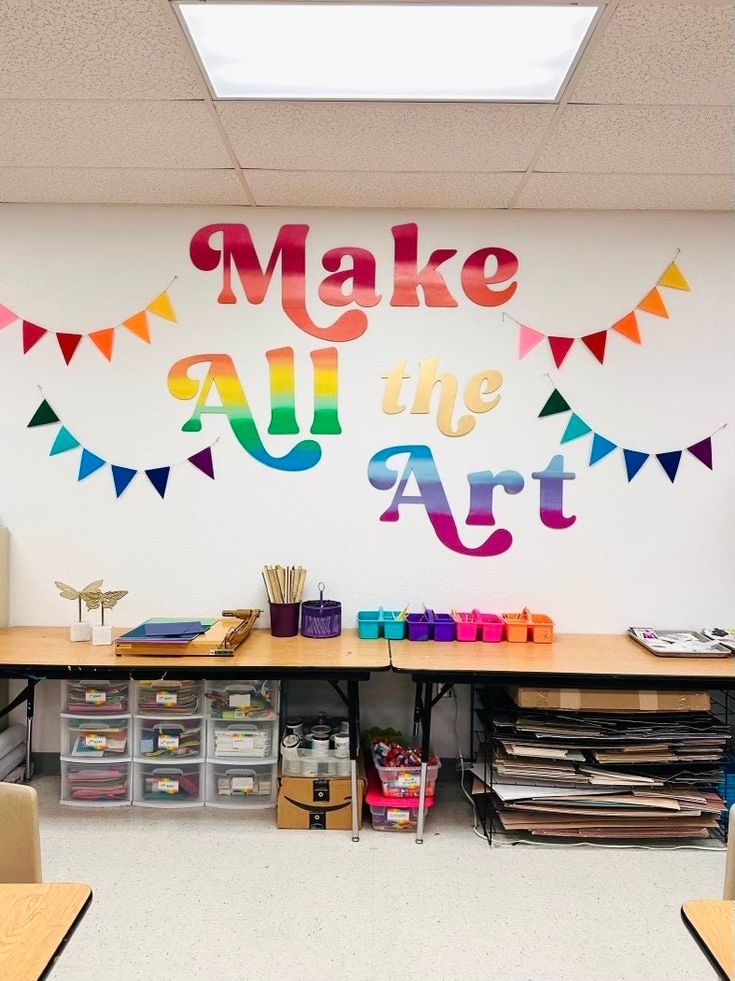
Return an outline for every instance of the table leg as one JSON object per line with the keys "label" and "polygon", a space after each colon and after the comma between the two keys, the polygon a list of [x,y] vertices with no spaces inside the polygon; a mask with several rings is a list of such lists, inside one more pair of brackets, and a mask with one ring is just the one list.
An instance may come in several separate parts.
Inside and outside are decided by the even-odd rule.
{"label": "table leg", "polygon": [[34,769],[32,759],[32,743],[34,714],[35,692],[37,680],[28,678],[26,705],[26,750],[24,774],[24,779],[29,782],[32,778]]}
{"label": "table leg", "polygon": [[423,687],[423,696],[421,708],[421,725],[422,729],[420,787],[417,823],[416,843],[423,843],[424,816],[426,792],[432,707],[432,683],[426,683]]}
{"label": "table leg", "polygon": [[357,763],[360,750],[359,727],[359,681],[349,678],[347,682],[348,704],[349,736],[351,768],[352,833],[352,839],[355,843],[360,840],[359,831],[360,823],[357,769]]}

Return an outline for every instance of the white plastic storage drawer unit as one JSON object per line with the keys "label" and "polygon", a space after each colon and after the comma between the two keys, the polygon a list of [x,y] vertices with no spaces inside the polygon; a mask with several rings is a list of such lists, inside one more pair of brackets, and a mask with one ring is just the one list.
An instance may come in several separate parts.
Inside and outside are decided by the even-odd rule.
{"label": "white plastic storage drawer unit", "polygon": [[205,698],[207,706],[207,714],[212,718],[233,721],[243,720],[252,721],[273,721],[278,715],[278,682],[268,680],[238,681],[218,680],[205,682]]}
{"label": "white plastic storage drawer unit", "polygon": [[259,808],[275,806],[277,776],[275,764],[255,764],[211,763],[206,764],[206,806],[225,808]]}
{"label": "white plastic storage drawer unit", "polygon": [[238,760],[242,759],[275,762],[277,757],[276,736],[277,722],[258,723],[254,722],[230,722],[223,720],[208,719],[208,740],[207,759],[210,761],[223,759]]}
{"label": "white plastic storage drawer unit", "polygon": [[130,713],[130,685],[128,681],[112,681],[111,680],[63,680],[62,685],[62,713],[71,715],[124,716]]}
{"label": "white plastic storage drawer unit", "polygon": [[130,759],[132,754],[131,745],[131,721],[129,716],[116,717],[72,716],[62,713],[60,721],[60,749],[62,758],[80,762],[84,761],[110,759]]}
{"label": "white plastic storage drawer unit", "polygon": [[134,762],[134,786],[133,801],[135,805],[153,807],[194,807],[203,805],[204,795],[203,766],[199,764],[184,763],[164,765],[159,762]]}
{"label": "white plastic storage drawer unit", "polygon": [[102,760],[80,763],[61,760],[61,804],[83,807],[103,807],[129,805],[132,797],[131,763],[127,761],[111,760]]}
{"label": "white plastic storage drawer unit", "polygon": [[201,761],[204,757],[204,719],[200,717],[186,718],[166,718],[142,716],[136,716],[134,723],[134,756],[136,760],[148,760],[166,763],[176,761]]}
{"label": "white plastic storage drawer unit", "polygon": [[161,681],[138,681],[135,685],[136,702],[135,714],[155,717],[194,716],[203,714],[203,687],[201,681]]}

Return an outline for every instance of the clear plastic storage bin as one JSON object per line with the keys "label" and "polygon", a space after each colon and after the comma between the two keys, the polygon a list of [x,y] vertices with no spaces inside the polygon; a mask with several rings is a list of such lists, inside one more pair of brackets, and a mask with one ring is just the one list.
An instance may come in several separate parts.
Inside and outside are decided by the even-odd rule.
{"label": "clear plastic storage bin", "polygon": [[133,803],[140,806],[159,807],[194,807],[203,805],[204,795],[203,765],[199,764],[183,763],[176,765],[162,765],[158,763],[135,762],[134,767],[134,782]]}
{"label": "clear plastic storage bin", "polygon": [[131,747],[130,716],[102,718],[71,716],[62,713],[60,741],[61,757],[81,761],[130,758],[132,754]]}
{"label": "clear plastic storage bin", "polygon": [[135,711],[137,715],[156,717],[164,716],[169,717],[176,716],[185,717],[203,714],[203,686],[201,681],[161,681],[139,681],[135,683],[136,705]]}
{"label": "clear plastic storage bin", "polygon": [[103,760],[92,762],[79,763],[61,760],[61,803],[65,805],[84,807],[104,807],[130,805],[132,796],[131,763],[126,761]]}
{"label": "clear plastic storage bin", "polygon": [[295,750],[282,750],[281,768],[284,775],[293,776],[301,776],[313,778],[348,777],[351,773],[351,762],[350,757],[329,749],[326,753],[317,754],[308,749],[299,748]]}
{"label": "clear plastic storage bin", "polygon": [[208,719],[208,737],[207,760],[224,759],[254,759],[275,761],[277,755],[275,745],[275,724],[271,722],[262,723],[250,722],[231,722],[224,720]]}
{"label": "clear plastic storage bin", "polygon": [[206,767],[206,805],[221,808],[259,808],[274,807],[276,800],[276,769],[274,765],[254,764],[248,765],[228,763],[208,763]]}
{"label": "clear plastic storage bin", "polygon": [[[419,797],[421,767],[384,767],[378,766],[374,759],[373,761],[383,789],[383,793],[386,797],[397,798]],[[426,796],[433,796],[441,763],[437,756],[437,764],[427,766],[427,779]]]}
{"label": "clear plastic storage bin", "polygon": [[203,718],[170,718],[136,717],[134,724],[134,755],[136,759],[159,760],[166,762],[189,758],[193,761],[204,759],[204,727],[205,723]]}
{"label": "clear plastic storage bin", "polygon": [[92,680],[63,680],[62,685],[62,712],[74,715],[100,715],[122,716],[129,713],[130,697],[130,685],[128,681]]}
{"label": "clear plastic storage bin", "polygon": [[209,717],[229,721],[245,720],[254,721],[271,721],[277,717],[278,707],[278,682],[268,680],[262,681],[235,681],[219,680],[205,682],[206,711]]}

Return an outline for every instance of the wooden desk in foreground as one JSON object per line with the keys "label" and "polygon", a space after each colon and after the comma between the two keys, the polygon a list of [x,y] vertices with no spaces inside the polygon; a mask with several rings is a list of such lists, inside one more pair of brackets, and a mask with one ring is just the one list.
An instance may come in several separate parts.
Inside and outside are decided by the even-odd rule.
{"label": "wooden desk in foreground", "polygon": [[720,977],[731,981],[735,981],[735,901],[721,900],[689,900],[682,905],[681,915],[686,925]]}
{"label": "wooden desk in foreground", "polygon": [[91,902],[92,892],[89,886],[78,884],[54,883],[50,884],[0,884],[0,979],[11,981],[35,981],[44,976],[66,943]]}

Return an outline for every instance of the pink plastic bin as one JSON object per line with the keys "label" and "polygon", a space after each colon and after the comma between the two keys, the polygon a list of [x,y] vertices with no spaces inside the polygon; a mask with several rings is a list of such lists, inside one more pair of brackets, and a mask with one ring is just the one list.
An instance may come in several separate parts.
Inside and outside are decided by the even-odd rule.
{"label": "pink plastic bin", "polygon": [[461,620],[456,623],[456,637],[458,641],[469,642],[480,640],[489,643],[496,643],[502,641],[503,631],[503,622],[501,618],[493,614],[485,614],[476,609],[469,613],[459,613]]}
{"label": "pink plastic bin", "polygon": [[[418,823],[419,803],[419,797],[405,798],[399,801],[383,794],[381,782],[376,770],[372,767],[368,770],[365,800],[370,808],[373,828],[377,831],[401,831],[416,832]],[[434,796],[427,796],[425,800],[424,812],[425,816],[434,803]]]}

